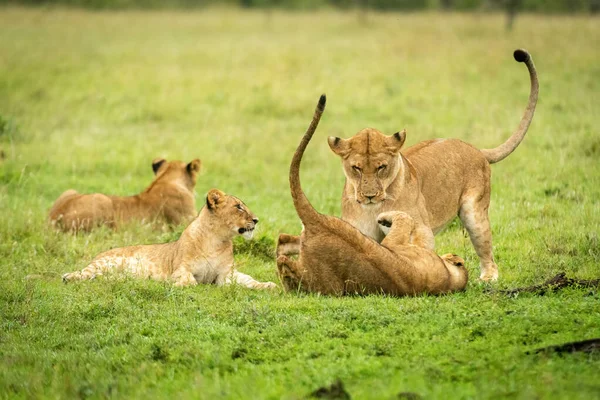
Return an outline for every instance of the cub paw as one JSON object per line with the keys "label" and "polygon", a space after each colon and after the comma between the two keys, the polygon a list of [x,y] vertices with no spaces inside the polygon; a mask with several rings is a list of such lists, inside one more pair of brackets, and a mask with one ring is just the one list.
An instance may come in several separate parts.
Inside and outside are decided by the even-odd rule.
{"label": "cub paw", "polygon": [[279,235],[276,251],[276,256],[287,255],[295,255],[299,253],[300,247],[300,237],[283,233]]}
{"label": "cub paw", "polygon": [[278,288],[277,287],[277,285],[275,283],[271,282],[264,282],[263,284],[262,282],[260,289],[266,289],[270,290]]}
{"label": "cub paw", "polygon": [[78,270],[77,272],[70,273],[66,273],[62,275],[62,282],[65,284],[70,282],[79,278],[81,274]]}
{"label": "cub paw", "polygon": [[442,259],[451,264],[457,267],[464,267],[465,263],[464,259],[457,255],[449,253],[442,256],[441,257]]}

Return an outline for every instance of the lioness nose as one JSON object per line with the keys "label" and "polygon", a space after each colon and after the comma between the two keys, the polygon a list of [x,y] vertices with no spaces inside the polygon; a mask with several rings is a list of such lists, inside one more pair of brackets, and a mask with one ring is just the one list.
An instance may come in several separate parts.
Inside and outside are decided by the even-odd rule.
{"label": "lioness nose", "polygon": [[253,218],[253,221],[256,225],[259,221],[259,219],[257,218]]}
{"label": "lioness nose", "polygon": [[371,200],[376,196],[374,195],[370,196],[366,195],[365,197],[369,200]]}

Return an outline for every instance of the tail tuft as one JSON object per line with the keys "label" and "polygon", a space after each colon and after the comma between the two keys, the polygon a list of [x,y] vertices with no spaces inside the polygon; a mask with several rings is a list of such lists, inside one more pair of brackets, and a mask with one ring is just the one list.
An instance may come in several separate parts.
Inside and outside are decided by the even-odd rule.
{"label": "tail tuft", "polygon": [[323,112],[326,104],[326,94],[322,94],[320,97],[317,108],[319,109],[319,111]]}
{"label": "tail tuft", "polygon": [[526,62],[530,59],[530,55],[526,50],[522,49],[518,49],[513,52],[514,59],[518,62]]}

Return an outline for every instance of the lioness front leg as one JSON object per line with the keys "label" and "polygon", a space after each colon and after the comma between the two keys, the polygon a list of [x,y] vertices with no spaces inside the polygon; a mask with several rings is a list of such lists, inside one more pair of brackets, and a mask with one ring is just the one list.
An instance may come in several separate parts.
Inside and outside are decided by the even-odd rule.
{"label": "lioness front leg", "polygon": [[296,236],[283,233],[279,235],[276,251],[276,255],[279,256],[283,255],[286,256],[294,255],[298,255],[300,251],[300,242],[301,244],[300,236]]}
{"label": "lioness front leg", "polygon": [[459,216],[463,224],[468,232],[472,243],[480,260],[480,264],[481,270],[480,279],[486,281],[497,280],[498,276],[498,268],[493,258],[492,243],[492,237],[488,213],[489,201],[489,190],[488,195],[480,197],[473,197],[463,202],[459,211]]}

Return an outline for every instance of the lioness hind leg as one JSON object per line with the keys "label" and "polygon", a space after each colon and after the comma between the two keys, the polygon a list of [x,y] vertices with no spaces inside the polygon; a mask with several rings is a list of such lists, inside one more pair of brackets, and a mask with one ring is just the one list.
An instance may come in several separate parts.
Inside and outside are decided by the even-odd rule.
{"label": "lioness hind leg", "polygon": [[301,244],[300,236],[296,236],[283,233],[279,235],[276,251],[276,255],[279,256],[283,255],[286,256],[294,255],[298,255],[300,251],[300,242]]}
{"label": "lioness hind leg", "polygon": [[475,197],[464,200],[459,211],[459,217],[469,234],[471,241],[480,260],[480,266],[481,270],[480,279],[486,281],[497,280],[498,276],[498,268],[493,258],[492,243],[492,238],[488,212],[489,204],[489,193],[487,196]]}

